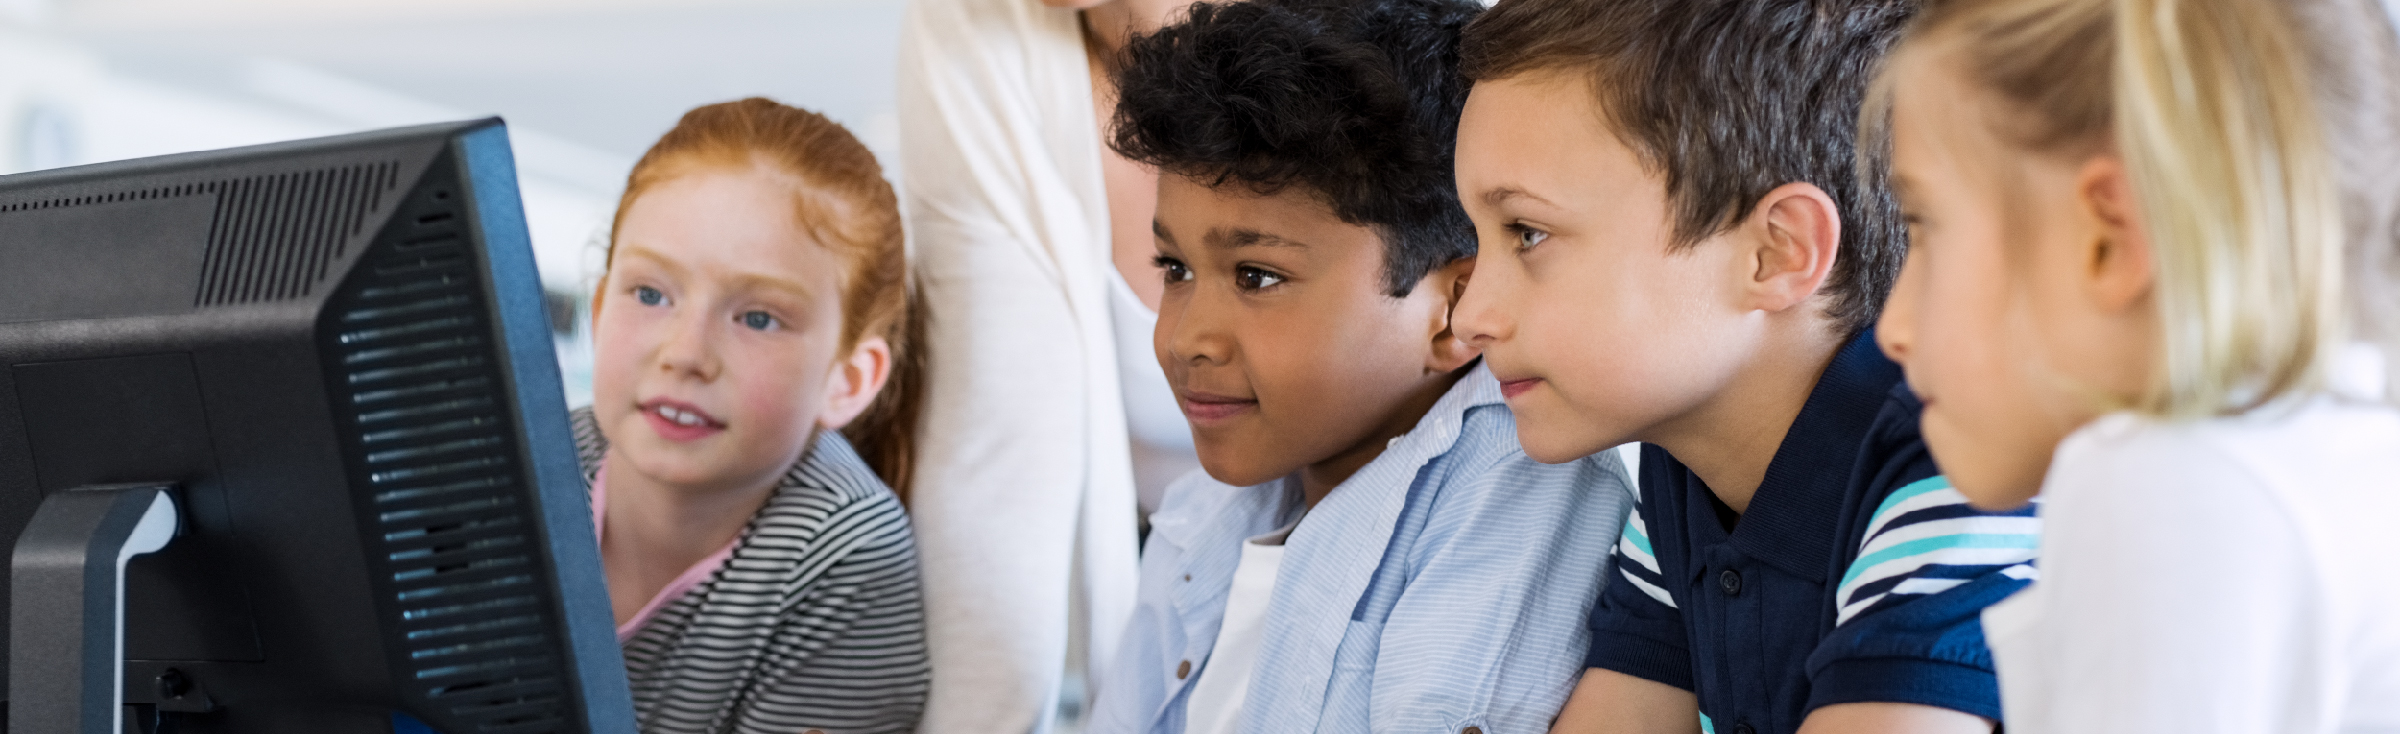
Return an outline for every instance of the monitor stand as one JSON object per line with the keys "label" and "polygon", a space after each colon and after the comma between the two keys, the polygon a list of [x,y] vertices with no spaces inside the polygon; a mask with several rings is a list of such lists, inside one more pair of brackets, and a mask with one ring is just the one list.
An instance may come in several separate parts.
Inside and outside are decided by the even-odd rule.
{"label": "monitor stand", "polygon": [[178,515],[171,485],[141,484],[86,487],[46,495],[19,537],[11,558],[7,730],[16,734],[120,734],[122,724],[125,567],[131,557],[161,550],[177,533]]}

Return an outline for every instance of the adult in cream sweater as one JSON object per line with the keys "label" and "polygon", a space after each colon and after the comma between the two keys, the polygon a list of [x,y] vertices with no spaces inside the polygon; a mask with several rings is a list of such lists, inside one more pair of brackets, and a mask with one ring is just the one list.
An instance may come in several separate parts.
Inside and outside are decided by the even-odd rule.
{"label": "adult in cream sweater", "polygon": [[1049,6],[1035,0],[912,0],[905,16],[898,74],[902,181],[928,320],[928,392],[910,505],[920,550],[934,678],[921,732],[1047,732],[1060,694],[1063,663],[1083,668],[1096,691],[1131,607],[1136,583],[1137,483],[1160,487],[1190,465],[1189,437],[1151,353],[1149,334],[1161,281],[1149,264],[1156,179],[1105,150],[1101,134],[1112,106],[1105,66],[1128,36],[1155,28],[1189,0],[1112,0],[1098,4]]}

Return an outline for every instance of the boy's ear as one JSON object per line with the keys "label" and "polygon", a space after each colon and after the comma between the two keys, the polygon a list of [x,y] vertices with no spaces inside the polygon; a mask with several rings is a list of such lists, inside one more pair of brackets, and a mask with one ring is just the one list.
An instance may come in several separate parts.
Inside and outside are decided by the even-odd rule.
{"label": "boy's ear", "polygon": [[1749,236],[1750,253],[1742,262],[1751,271],[1744,288],[1745,309],[1779,312],[1808,302],[1825,283],[1837,258],[1842,231],[1838,208],[1828,194],[1811,183],[1786,183],[1763,196],[1742,228]]}
{"label": "boy's ear", "polygon": [[2150,290],[2155,278],[2154,253],[2139,214],[2139,204],[2131,187],[2130,178],[2121,159],[2112,154],[2097,155],[2083,165],[2076,177],[2076,194],[2096,233],[2082,248],[2083,278],[2095,303],[2105,311],[2116,312],[2137,305]]}
{"label": "boy's ear", "polygon": [[1418,285],[1440,299],[1433,310],[1429,329],[1431,342],[1426,367],[1428,374],[1453,372],[1480,355],[1480,348],[1459,335],[1454,327],[1453,316],[1456,307],[1465,293],[1475,267],[1476,257],[1466,257],[1452,262],[1431,273]]}
{"label": "boy's ear", "polygon": [[825,401],[818,418],[819,427],[829,430],[839,430],[855,419],[871,405],[890,376],[893,364],[893,351],[888,341],[882,337],[869,335],[862,338],[827,376]]}

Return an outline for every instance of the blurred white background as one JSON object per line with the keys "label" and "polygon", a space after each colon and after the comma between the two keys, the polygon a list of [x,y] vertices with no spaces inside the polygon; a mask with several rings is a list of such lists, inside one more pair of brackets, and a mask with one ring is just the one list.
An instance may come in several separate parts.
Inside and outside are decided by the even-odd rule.
{"label": "blurred white background", "polygon": [[580,311],[599,268],[599,245],[631,162],[687,108],[758,94],[820,112],[849,126],[890,166],[898,134],[891,88],[902,0],[0,0],[0,174],[490,115],[510,122],[536,254],[555,308],[573,304],[579,312],[558,339],[572,404],[588,403],[588,346]]}

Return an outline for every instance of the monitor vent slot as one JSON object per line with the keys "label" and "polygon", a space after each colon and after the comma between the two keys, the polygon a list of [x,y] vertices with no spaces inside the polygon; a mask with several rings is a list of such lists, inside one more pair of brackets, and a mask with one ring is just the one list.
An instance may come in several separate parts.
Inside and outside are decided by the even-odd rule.
{"label": "monitor vent slot", "polygon": [[215,192],[221,187],[223,183],[202,183],[102,195],[38,200],[13,203],[0,203],[0,213],[4,213],[111,203],[118,202],[169,198]]}
{"label": "monitor vent slot", "polygon": [[344,254],[344,246],[368,226],[370,217],[397,184],[398,163],[382,163],[246,178],[221,183],[218,210],[207,253],[197,305],[210,306],[285,300],[306,296]]}
{"label": "monitor vent slot", "polygon": [[361,233],[398,183],[399,163],[387,162],[87,196],[0,203],[0,213],[74,207],[205,194],[218,195],[217,209],[204,261],[202,280],[195,306],[214,306],[283,300],[307,296],[345,254],[344,245]]}
{"label": "monitor vent slot", "polygon": [[353,269],[319,328],[331,345],[329,371],[340,412],[356,426],[343,439],[352,444],[353,476],[372,566],[379,568],[396,683],[434,729],[454,733],[528,734],[567,730],[571,725],[562,641],[557,638],[536,513],[517,452],[494,326],[485,315],[480,268],[460,229],[457,213],[447,190],[436,190],[390,221],[375,245]]}

